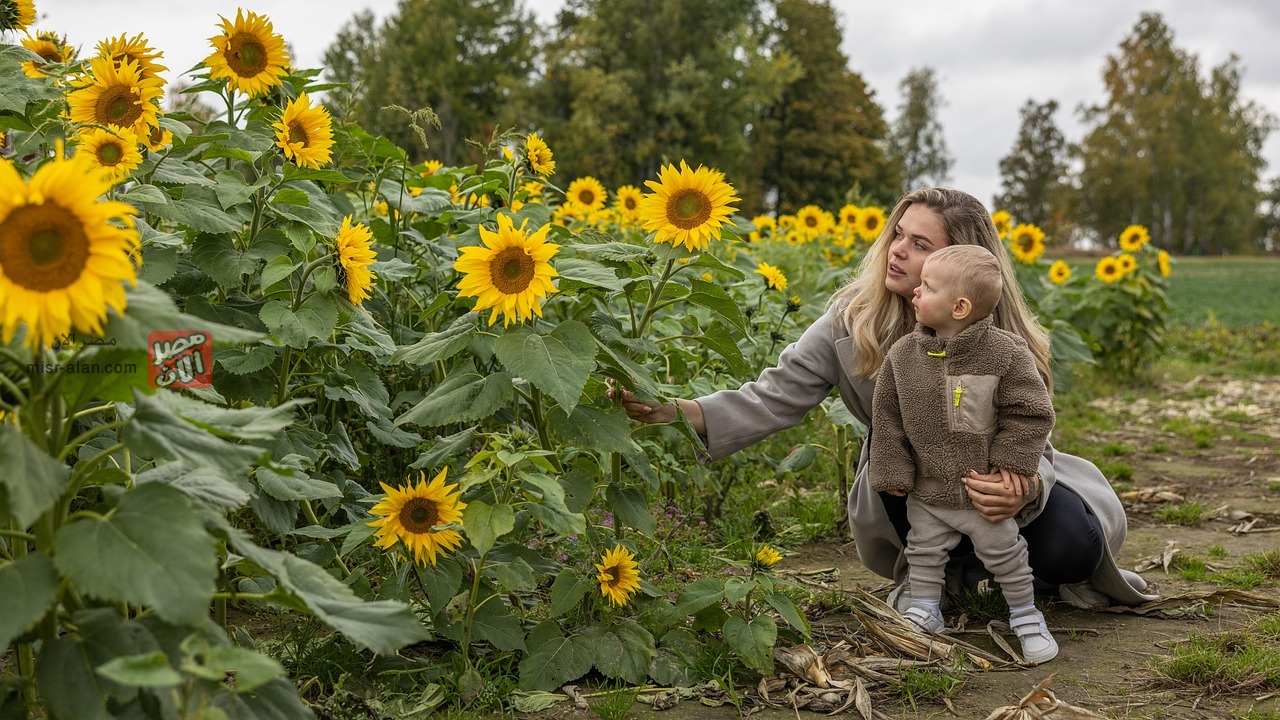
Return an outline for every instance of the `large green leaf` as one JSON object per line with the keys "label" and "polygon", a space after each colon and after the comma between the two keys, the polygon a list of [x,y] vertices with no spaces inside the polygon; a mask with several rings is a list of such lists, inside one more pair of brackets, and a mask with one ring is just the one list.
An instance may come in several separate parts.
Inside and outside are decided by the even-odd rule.
{"label": "large green leaf", "polygon": [[402,361],[421,366],[448,359],[467,347],[475,333],[475,326],[470,323],[457,323],[444,331],[427,334],[414,345],[400,347],[391,357],[392,362]]}
{"label": "large green leaf", "polygon": [[139,473],[135,481],[139,485],[154,482],[162,483],[177,489],[191,499],[217,509],[227,511],[241,507],[249,501],[251,487],[242,476],[227,476],[217,468],[206,466],[192,468],[181,462],[168,462]]}
{"label": "large green leaf", "polygon": [[736,344],[736,339],[725,325],[717,320],[708,328],[698,335],[694,339],[712,350],[722,357],[735,375],[744,376],[749,373],[750,369],[741,351]]}
{"label": "large green leaf", "polygon": [[184,679],[169,663],[168,657],[162,651],[154,651],[149,653],[119,656],[97,667],[97,673],[119,684],[136,687],[171,687],[181,683]]}
{"label": "large green leaf", "polygon": [[0,567],[0,615],[0,647],[7,647],[12,640],[33,627],[47,612],[56,599],[59,581],[54,565],[46,555],[32,554],[18,558],[15,562]]}
{"label": "large green leaf", "polygon": [[593,577],[579,575],[573,568],[566,568],[556,576],[550,591],[551,611],[551,616],[556,617],[564,614],[577,607],[584,596],[598,585]]}
{"label": "large green leaf", "polygon": [[310,296],[295,312],[287,303],[277,300],[268,301],[259,312],[259,317],[272,333],[288,346],[304,350],[312,339],[328,340],[334,332],[338,319],[336,307],[331,300],[320,294]]}
{"label": "large green leaf", "polygon": [[615,452],[626,453],[634,451],[635,447],[631,434],[631,427],[624,412],[616,409],[607,411],[591,406],[583,405],[573,408],[572,413],[566,417],[563,409],[557,409],[548,415],[553,431],[563,439],[575,445],[603,452]]}
{"label": "large green leaf", "polygon": [[149,456],[182,460],[192,467],[209,466],[217,467],[225,476],[243,476],[263,453],[262,449],[250,446],[234,444],[221,439],[174,414],[160,400],[135,392],[136,412],[123,429],[123,437],[133,451]]}
{"label": "large green leaf", "polygon": [[691,283],[691,289],[686,299],[687,301],[710,309],[728,321],[744,335],[748,334],[746,318],[738,304],[725,290],[718,285],[694,278]]}
{"label": "large green leaf", "polygon": [[138,486],[124,494],[114,512],[105,517],[85,518],[64,526],[57,534],[58,552],[55,562],[59,570],[83,593],[111,601],[123,601],[142,606],[152,606],[160,617],[171,622],[194,625],[207,618],[209,604],[218,570],[213,538],[206,532],[198,514],[184,495],[169,486],[154,483]]}
{"label": "large green leaf", "polygon": [[547,335],[541,335],[528,326],[521,326],[505,333],[494,342],[494,350],[499,360],[513,374],[528,379],[533,385],[552,397],[566,412],[570,412],[577,403],[591,371],[594,367],[595,342],[588,328],[576,319],[561,323]]}
{"label": "large green leaf", "polygon": [[214,707],[225,713],[225,717],[237,720],[309,720],[314,718],[313,710],[298,697],[297,687],[294,683],[283,678],[276,678],[251,691],[238,692],[228,689],[217,694],[213,700]]}
{"label": "large green leaf", "polygon": [[410,423],[426,426],[436,426],[462,422],[472,422],[489,416],[509,403],[514,393],[511,377],[504,372],[483,376],[473,370],[461,369],[456,370],[430,392],[428,396],[395,420],[396,425]]}
{"label": "large green leaf", "polygon": [[810,632],[810,626],[803,614],[799,611],[792,600],[782,592],[772,592],[764,596],[766,600],[788,624],[809,638]]}
{"label": "large green leaf", "polygon": [[[127,307],[124,316],[112,316],[104,328],[104,335],[114,347],[143,350],[150,349],[149,335],[156,330],[200,330],[211,336],[214,343],[252,342],[263,338],[261,333],[178,312],[172,298],[164,291],[141,279],[135,288],[126,288]],[[187,300],[190,306],[197,298]]]}
{"label": "large green leaf", "polygon": [[98,659],[90,657],[89,648],[77,638],[67,635],[43,645],[38,657],[35,679],[42,698],[47,705],[53,718],[83,720],[111,720],[114,716],[105,711],[110,682],[107,678],[98,676],[95,671]]}
{"label": "large green leaf", "polygon": [[463,526],[467,537],[480,555],[487,554],[498,538],[514,529],[515,517],[512,507],[506,504],[489,505],[478,499],[468,504],[463,513]]}
{"label": "large green leaf", "polygon": [[595,651],[595,667],[607,677],[621,678],[632,684],[642,684],[647,676],[650,661],[656,654],[653,636],[633,620],[627,618],[614,628],[606,630],[598,626],[588,630],[582,637],[589,639]]}
{"label": "large green leaf", "polygon": [[776,642],[777,634],[776,624],[772,617],[764,614],[756,615],[749,624],[737,615],[729,615],[723,626],[722,631],[727,644],[742,660],[747,666],[765,674],[771,673],[773,669],[772,650]]}
{"label": "large green leaf", "polygon": [[519,618],[512,614],[507,606],[501,602],[501,597],[495,597],[479,607],[473,619],[473,632],[476,637],[491,643],[500,650],[508,651],[525,650],[525,639]]}
{"label": "large green leaf", "polygon": [[577,679],[590,671],[593,657],[590,647],[579,639],[565,637],[555,621],[548,620],[537,626],[530,634],[527,643],[529,652],[519,664],[520,688],[526,690],[552,690],[570,680]]}
{"label": "large green leaf", "polygon": [[246,440],[272,440],[293,423],[296,409],[312,401],[305,399],[290,400],[276,407],[262,407],[228,408],[210,404],[175,393],[158,393],[155,400],[176,415],[218,436]]}
{"label": "large green leaf", "polygon": [[590,260],[578,258],[565,258],[556,262],[555,268],[560,278],[558,286],[560,290],[565,291],[583,287],[598,287],[614,292],[622,292],[624,288],[623,281],[619,279],[613,269]]}
{"label": "large green leaf", "polygon": [[[237,233],[243,230],[245,221],[226,212],[222,208],[212,187],[202,187],[195,185],[189,185],[184,189],[182,199],[164,204],[154,203],[142,203],[147,211],[157,216],[174,222],[198,232],[217,234]],[[158,174],[152,180],[158,182],[162,181]]]}
{"label": "large green leaf", "polygon": [[680,592],[674,612],[681,617],[696,614],[704,609],[720,602],[724,597],[724,590],[723,583],[719,578],[706,577],[689,584]]}
{"label": "large green leaf", "polygon": [[538,495],[537,501],[528,506],[536,518],[561,536],[580,535],[585,534],[586,522],[584,514],[570,512],[566,504],[563,486],[555,479],[539,473],[525,472],[520,475],[520,479],[534,490],[530,495]]}
{"label": "large green leaf", "polygon": [[283,467],[275,469],[266,466],[257,468],[256,477],[258,486],[265,492],[278,500],[289,501],[317,500],[342,497],[342,491],[333,483],[311,476],[299,469]]}
{"label": "large green leaf", "polygon": [[35,523],[59,498],[70,478],[70,468],[48,456],[30,441],[15,424],[0,424],[0,488],[0,517],[6,525],[9,517],[15,518],[21,527],[28,527]]}
{"label": "large green leaf", "polygon": [[617,519],[639,531],[644,535],[651,536],[656,529],[657,525],[656,521],[649,510],[647,501],[642,490],[636,487],[612,483],[606,489],[606,498]]}
{"label": "large green leaf", "polygon": [[234,546],[238,552],[275,576],[283,587],[319,618],[336,629],[358,645],[378,654],[391,654],[402,647],[429,638],[429,634],[406,604],[390,601],[363,601],[347,586],[327,573],[323,568],[294,555],[259,547],[239,536],[233,536]]}

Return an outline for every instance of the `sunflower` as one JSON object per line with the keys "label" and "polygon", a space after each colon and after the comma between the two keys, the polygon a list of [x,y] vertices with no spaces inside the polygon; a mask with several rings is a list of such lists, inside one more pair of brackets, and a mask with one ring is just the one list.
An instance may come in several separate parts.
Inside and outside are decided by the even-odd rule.
{"label": "sunflower", "polygon": [[851,204],[846,204],[838,211],[839,224],[849,227],[857,227],[862,210],[859,206]]}
{"label": "sunflower", "polygon": [[410,484],[397,488],[381,484],[387,496],[371,509],[370,513],[381,518],[366,523],[377,528],[375,546],[387,550],[401,541],[419,565],[436,564],[437,557],[459,549],[463,537],[458,530],[439,527],[461,522],[466,503],[461,502],[457,485],[445,485],[446,467],[428,484],[423,472],[416,486]]}
{"label": "sunflower", "polygon": [[626,604],[631,596],[639,589],[639,578],[638,565],[633,554],[620,545],[616,545],[613,549],[605,553],[595,566],[598,572],[597,577],[603,597],[607,598],[612,604],[619,607]]}
{"label": "sunflower", "polygon": [[1157,257],[1157,264],[1161,277],[1167,278],[1171,274],[1170,257],[1169,253],[1164,250],[1160,250]]}
{"label": "sunflower", "polygon": [[301,93],[297,98],[290,102],[282,113],[281,120],[272,125],[276,130],[277,146],[283,149],[286,156],[298,165],[318,169],[321,165],[330,161],[332,147],[334,143],[329,113],[322,105],[312,106],[307,93]]}
{"label": "sunflower", "polygon": [[1063,260],[1058,260],[1053,263],[1048,272],[1050,280],[1055,284],[1063,284],[1069,280],[1072,274],[1070,267]]}
{"label": "sunflower", "polygon": [[434,174],[443,167],[443,163],[438,160],[426,160],[422,165],[422,169],[420,172],[420,177],[426,177]]}
{"label": "sunflower", "polygon": [[1141,225],[1130,225],[1119,236],[1118,243],[1121,250],[1131,253],[1138,250],[1150,240],[1150,235],[1148,229]]}
{"label": "sunflower", "polygon": [[1120,271],[1122,275],[1127,275],[1133,272],[1137,267],[1136,259],[1129,253],[1123,253],[1117,258],[1119,265]]}
{"label": "sunflower", "polygon": [[372,248],[372,231],[361,223],[352,224],[352,216],[345,216],[335,240],[335,248],[340,280],[347,290],[349,301],[356,305],[361,305],[364,299],[370,298],[370,290],[376,277],[369,268],[376,258]]}
{"label": "sunflower", "polygon": [[778,224],[776,219],[769,215],[760,215],[753,218],[751,222],[756,228],[758,232],[763,233],[768,230],[771,231],[776,229]]}
{"label": "sunflower", "polygon": [[34,60],[23,62],[21,66],[25,76],[32,78],[39,78],[47,76],[51,66],[65,63],[74,59],[75,51],[73,47],[66,42],[65,38],[49,32],[39,32],[33,38],[29,33],[21,41],[23,46],[41,57],[41,61]]}
{"label": "sunflower", "polygon": [[126,61],[131,61],[137,66],[141,79],[145,80],[157,77],[160,72],[164,72],[169,69],[157,62],[164,56],[161,51],[151,48],[145,37],[140,33],[130,39],[124,33],[118,37],[100,41],[96,47],[100,57],[109,58],[117,68]]}
{"label": "sunflower", "polygon": [[799,209],[795,215],[795,227],[798,233],[800,241],[811,239],[829,230],[826,213],[816,205],[808,205]]}
{"label": "sunflower", "polygon": [[119,128],[110,129],[100,128],[87,128],[78,135],[78,147],[77,154],[83,153],[93,160],[93,164],[102,169],[113,184],[128,176],[143,161],[138,149],[137,138],[131,130]]}
{"label": "sunflower", "polygon": [[20,324],[26,324],[26,345],[44,347],[73,330],[99,336],[109,308],[121,315],[127,303],[122,281],[135,285],[137,270],[130,258],[141,246],[133,221],[137,211],[126,203],[96,200],[110,189],[110,181],[95,169],[85,153],[64,160],[60,157],[41,166],[26,184],[10,161],[0,158],[0,327],[7,345]]}
{"label": "sunflower", "polygon": [[1033,224],[1024,223],[1018,225],[1008,232],[1008,237],[1011,251],[1018,261],[1028,264],[1032,264],[1045,252],[1044,240],[1045,234],[1040,228]]}
{"label": "sunflower", "polygon": [[481,225],[478,230],[485,247],[472,246],[462,248],[453,268],[464,275],[458,287],[460,296],[477,298],[475,310],[492,309],[489,324],[494,324],[500,311],[504,317],[504,328],[512,321],[520,322],[536,315],[541,318],[541,300],[556,290],[551,279],[559,275],[548,261],[558,252],[559,246],[545,241],[550,224],[532,233],[526,233],[527,218],[517,230],[510,215],[500,214],[496,233]]}
{"label": "sunflower", "polygon": [[142,79],[136,63],[125,59],[117,68],[109,58],[96,57],[90,60],[91,75],[81,83],[82,87],[70,93],[68,99],[71,121],[130,129],[138,136],[147,136],[151,127],[158,124],[156,102],[163,96],[162,80],[158,78]]}
{"label": "sunflower", "polygon": [[0,0],[0,31],[13,30],[22,30],[28,27],[35,21],[36,15],[33,0]]}
{"label": "sunflower", "polygon": [[723,174],[718,171],[701,166],[692,171],[682,159],[679,169],[669,164],[660,169],[657,182],[650,180],[645,183],[653,192],[645,195],[642,201],[641,218],[645,231],[655,231],[654,242],[659,243],[683,244],[688,251],[700,251],[708,245],[735,208],[730,205],[739,200],[731,186],[725,182]]}
{"label": "sunflower", "polygon": [[531,171],[538,175],[546,177],[554,174],[556,166],[552,152],[547,144],[535,133],[531,133],[525,139],[525,157]]}
{"label": "sunflower", "polygon": [[992,214],[991,218],[999,238],[1003,239],[1007,238],[1012,226],[1012,217],[1010,213],[1004,210],[998,210]]}
{"label": "sunflower", "polygon": [[755,552],[754,561],[759,567],[766,568],[772,567],[782,559],[782,555],[775,549],[767,545],[763,545]]}
{"label": "sunflower", "polygon": [[148,135],[143,138],[143,142],[151,152],[160,152],[173,143],[173,134],[170,130],[164,129],[157,125],[150,128]]}
{"label": "sunflower", "polygon": [[569,184],[566,200],[576,208],[583,215],[602,209],[605,205],[607,194],[602,184],[590,175],[575,180]]}
{"label": "sunflower", "polygon": [[220,15],[222,34],[209,39],[215,51],[202,61],[210,70],[210,79],[226,78],[233,89],[254,97],[265,94],[270,88],[281,85],[281,78],[286,75],[290,59],[282,37],[273,31],[272,23],[264,16],[238,9],[234,23]]}
{"label": "sunflower", "polygon": [[764,277],[767,287],[783,291],[787,289],[788,282],[786,277],[779,268],[760,261],[757,268],[754,272]]}
{"label": "sunflower", "polygon": [[625,185],[618,188],[615,195],[614,208],[623,219],[632,219],[638,216],[643,195],[641,190],[631,185]]}
{"label": "sunflower", "polygon": [[886,220],[884,211],[880,207],[870,206],[865,208],[860,212],[857,227],[858,234],[865,241],[873,241],[883,229]]}
{"label": "sunflower", "polygon": [[1105,257],[1100,259],[1095,268],[1095,273],[1097,277],[1105,283],[1110,284],[1121,278],[1123,274],[1120,267],[1119,261],[1113,257]]}

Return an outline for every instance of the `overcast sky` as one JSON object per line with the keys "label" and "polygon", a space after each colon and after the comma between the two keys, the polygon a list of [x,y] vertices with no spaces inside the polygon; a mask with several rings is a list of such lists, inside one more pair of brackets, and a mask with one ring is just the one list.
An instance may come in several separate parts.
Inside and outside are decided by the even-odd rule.
{"label": "overcast sky", "polygon": [[[898,83],[912,67],[927,65],[938,71],[945,106],[940,114],[947,143],[955,162],[950,183],[989,201],[999,190],[998,160],[1011,148],[1019,123],[1018,109],[1029,99],[1059,101],[1058,123],[1071,142],[1083,136],[1076,108],[1104,100],[1101,73],[1106,56],[1115,53],[1144,10],[1159,11],[1175,33],[1175,45],[1199,56],[1203,73],[1236,53],[1244,65],[1243,96],[1280,115],[1280,2],[1269,0],[949,0],[916,0],[906,3],[883,0],[834,0],[844,32],[844,50],[853,69],[864,77],[890,121],[898,114]],[[267,15],[294,51],[297,67],[320,67],[322,54],[340,27],[359,9],[371,8],[380,19],[394,10],[398,0],[248,0],[243,3],[202,0],[173,0],[142,5],[131,0],[36,0],[39,27],[64,33],[87,53],[100,38],[142,31],[165,55],[171,81],[210,53],[208,38],[215,34],[218,13],[233,17],[238,6]],[[1280,174],[1280,133],[1274,133],[1265,148],[1268,177]],[[543,22],[549,22],[563,0],[525,0]]]}

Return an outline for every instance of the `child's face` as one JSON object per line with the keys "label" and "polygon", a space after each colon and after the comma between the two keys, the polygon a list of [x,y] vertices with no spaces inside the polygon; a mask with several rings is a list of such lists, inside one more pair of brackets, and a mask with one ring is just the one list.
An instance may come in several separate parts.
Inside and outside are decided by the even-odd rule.
{"label": "child's face", "polygon": [[920,274],[921,281],[915,290],[912,302],[917,321],[935,331],[949,328],[957,322],[953,316],[957,297],[949,269],[936,263],[925,261]]}

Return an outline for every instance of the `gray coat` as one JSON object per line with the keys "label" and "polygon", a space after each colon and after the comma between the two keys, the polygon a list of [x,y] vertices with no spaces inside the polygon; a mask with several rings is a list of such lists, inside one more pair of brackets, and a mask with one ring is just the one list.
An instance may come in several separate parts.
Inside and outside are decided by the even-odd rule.
{"label": "gray coat", "polygon": [[[870,425],[875,382],[854,376],[855,348],[836,307],[830,309],[780,354],[778,364],[736,390],[721,391],[698,399],[707,428],[706,451],[711,460],[720,459],[796,424],[836,388],[849,411],[862,422]],[[1045,487],[1037,500],[1023,508],[1015,519],[1021,527],[1038,516],[1055,484],[1061,483],[1079,495],[1100,522],[1106,540],[1103,561],[1090,579],[1095,587],[1119,603],[1136,605],[1156,598],[1142,592],[1147,586],[1139,575],[1119,569],[1114,559],[1123,545],[1127,531],[1127,522],[1122,504],[1102,473],[1089,461],[1056,451],[1047,443],[1038,470]],[[881,576],[901,582],[908,573],[903,546],[886,513],[882,502],[868,480],[868,449],[864,443],[855,480],[848,499],[848,514],[859,557],[866,567]]]}

